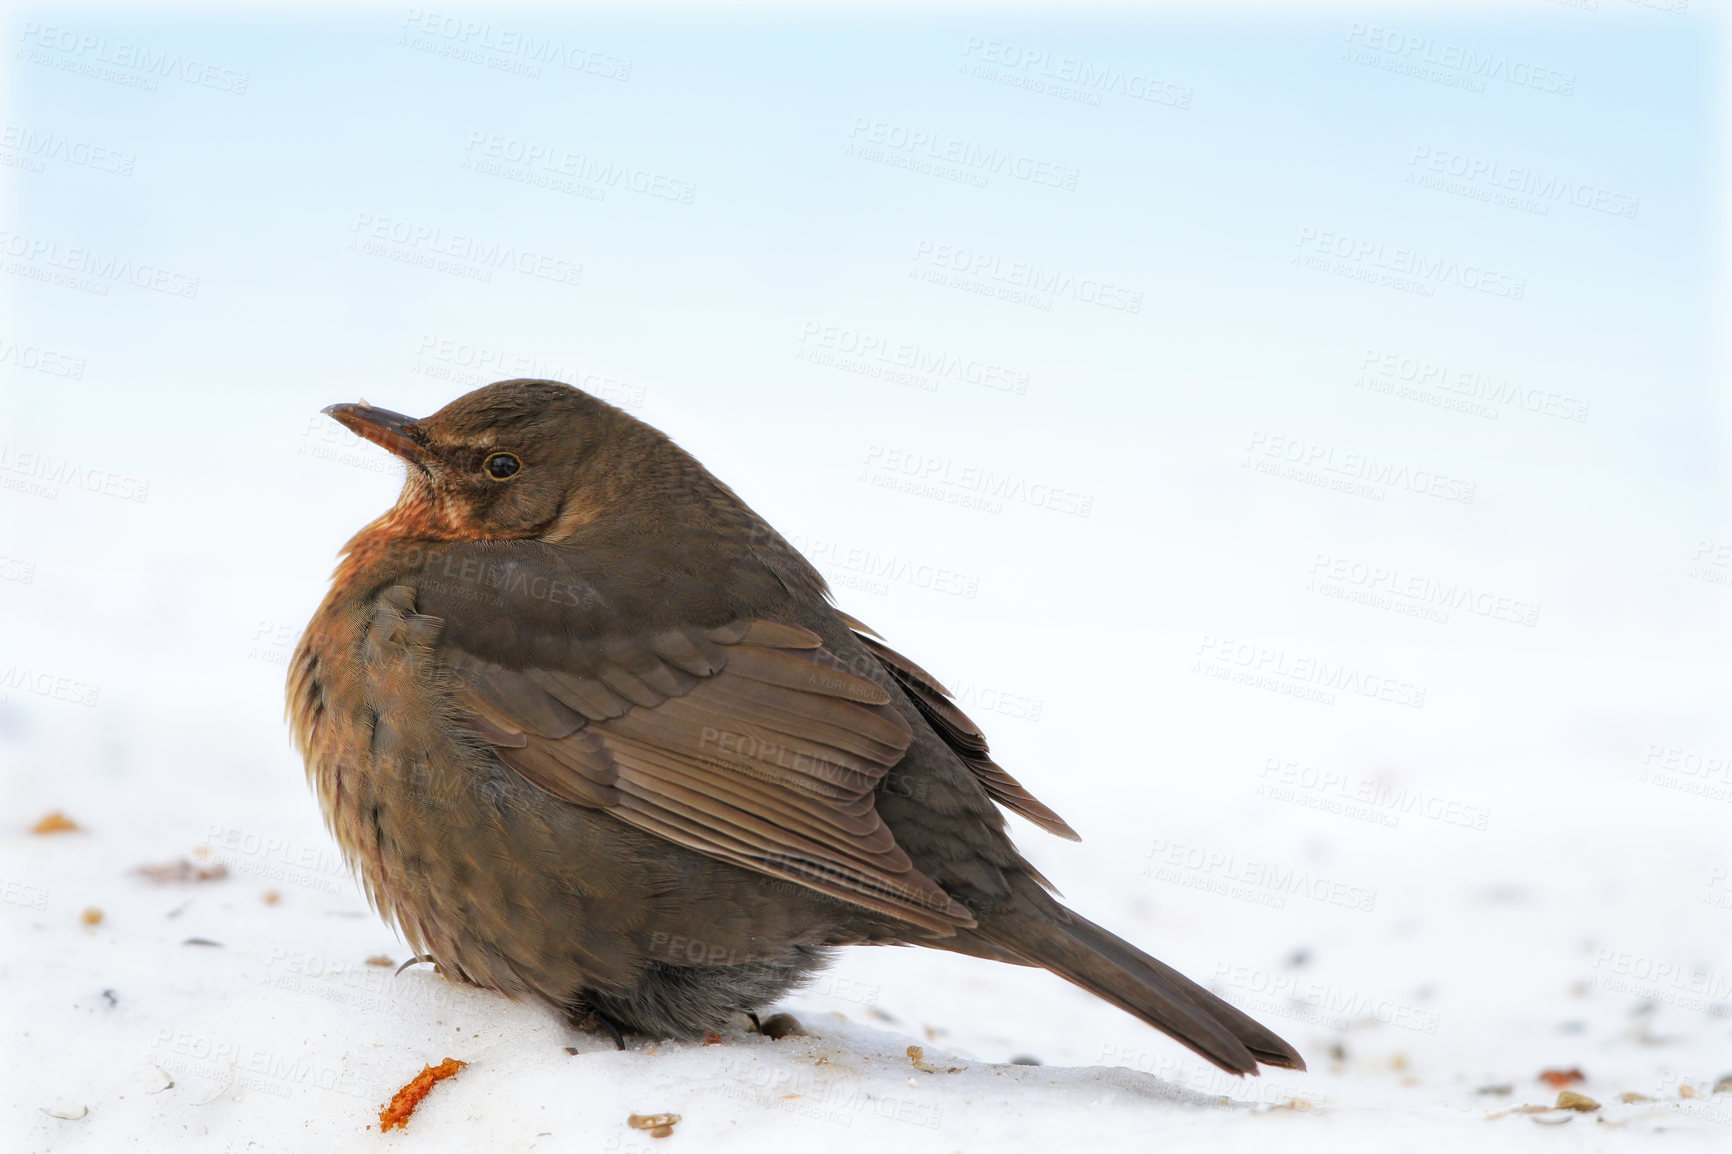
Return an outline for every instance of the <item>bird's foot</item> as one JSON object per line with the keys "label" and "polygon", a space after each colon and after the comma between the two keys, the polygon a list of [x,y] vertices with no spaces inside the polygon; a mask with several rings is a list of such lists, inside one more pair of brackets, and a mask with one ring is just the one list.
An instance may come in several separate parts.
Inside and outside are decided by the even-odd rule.
{"label": "bird's foot", "polygon": [[622,1051],[626,1049],[622,1027],[617,1021],[607,1014],[579,1000],[567,1009],[567,1015],[570,1022],[577,1028],[591,1034],[605,1033],[612,1038],[618,1050]]}
{"label": "bird's foot", "polygon": [[760,1022],[756,1014],[748,1013],[756,1032],[773,1040],[778,1040],[791,1036],[806,1036],[807,1032],[795,1016],[781,1011]]}
{"label": "bird's foot", "polygon": [[396,969],[395,975],[400,975],[405,970],[416,964],[425,963],[436,964],[436,960],[431,954],[423,954],[410,957]]}

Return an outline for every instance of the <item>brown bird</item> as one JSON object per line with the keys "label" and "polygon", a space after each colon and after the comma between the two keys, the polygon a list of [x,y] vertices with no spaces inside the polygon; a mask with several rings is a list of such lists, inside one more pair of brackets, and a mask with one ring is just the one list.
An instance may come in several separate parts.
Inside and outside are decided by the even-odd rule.
{"label": "brown bird", "polygon": [[446,973],[480,986],[547,1001],[577,1022],[662,1037],[693,1037],[767,1005],[816,971],[840,944],[915,944],[1052,971],[1162,1030],[1226,1071],[1255,1074],[1259,1063],[1304,1069],[1299,1053],[1269,1030],[1157,960],[1065,908],[1011,842],[999,805],[1066,839],[1078,835],[993,761],[982,733],[934,678],[832,604],[822,575],[725,485],[657,430],[574,388],[550,381],[514,379],[472,391],[422,421],[360,403],[332,405],[327,414],[408,462],[398,503],[348,542],[330,590],[297,647],[287,682],[291,724],[329,825],[377,908]]}

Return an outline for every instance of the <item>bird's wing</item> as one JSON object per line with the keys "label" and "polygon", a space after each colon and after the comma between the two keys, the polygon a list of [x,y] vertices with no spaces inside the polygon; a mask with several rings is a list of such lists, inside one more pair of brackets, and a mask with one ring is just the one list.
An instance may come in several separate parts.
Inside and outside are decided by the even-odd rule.
{"label": "bird's wing", "polygon": [[851,671],[807,628],[765,620],[743,620],[716,628],[674,627],[649,635],[627,631],[560,637],[558,646],[529,646],[543,663],[510,668],[468,651],[447,634],[439,649],[462,720],[503,762],[546,791],[574,803],[605,809],[627,823],[704,854],[807,886],[945,935],[976,923],[969,911],[913,866],[875,810],[874,787],[907,750],[913,734],[884,687]]}
{"label": "bird's wing", "polygon": [[838,611],[841,617],[898,682],[937,733],[942,736],[996,802],[1055,835],[1079,842],[1081,837],[1060,816],[1029,793],[1021,784],[991,759],[983,732],[954,702],[950,693],[937,679],[909,659],[889,647],[876,632],[852,616]]}

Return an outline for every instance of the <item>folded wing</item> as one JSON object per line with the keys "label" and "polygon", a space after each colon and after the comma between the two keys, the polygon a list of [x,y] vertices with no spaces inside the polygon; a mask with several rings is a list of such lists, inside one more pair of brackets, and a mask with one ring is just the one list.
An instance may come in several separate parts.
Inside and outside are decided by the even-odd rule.
{"label": "folded wing", "polygon": [[867,648],[875,654],[909,696],[924,717],[962,760],[994,801],[1057,836],[1080,842],[1080,836],[1055,812],[1042,803],[991,759],[983,731],[955,704],[948,690],[940,682],[912,661],[889,647],[875,631],[844,612],[841,616]]}
{"label": "folded wing", "polygon": [[601,636],[580,641],[560,668],[508,668],[449,644],[440,647],[464,721],[506,764],[543,789],[572,802],[608,810],[624,821],[699,852],[813,888],[944,935],[975,924],[967,909],[915,868],[874,809],[874,790],[888,769],[901,759],[913,737],[907,722],[889,705],[891,694],[825,650],[818,635],[796,625],[754,619],[714,628],[679,627],[650,636]]}

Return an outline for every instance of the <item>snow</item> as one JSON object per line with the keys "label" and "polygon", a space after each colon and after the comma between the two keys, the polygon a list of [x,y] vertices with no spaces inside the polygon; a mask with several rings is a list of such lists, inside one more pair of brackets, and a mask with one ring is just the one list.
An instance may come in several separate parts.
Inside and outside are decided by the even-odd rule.
{"label": "snow", "polygon": [[[32,836],[15,823],[0,844],[9,891],[6,932],[7,1034],[19,1041],[7,1082],[8,1149],[61,1150],[148,1148],[333,1150],[412,1142],[417,1150],[660,1149],[658,1141],[625,1126],[629,1113],[681,1114],[669,1146],[724,1150],[773,1139],[852,1149],[889,1141],[904,1149],[1224,1148],[1276,1141],[1294,1149],[1527,1149],[1560,1142],[1591,1149],[1724,1148],[1732,1098],[1710,1092],[1727,1067],[1722,902],[1705,885],[1711,871],[1627,859],[1704,856],[1721,843],[1710,824],[1615,822],[1589,808],[1628,857],[1603,853],[1558,829],[1564,818],[1497,808],[1484,832],[1405,817],[1395,829],[1306,809],[1268,814],[1344,864],[1313,867],[1312,877],[1369,880],[1374,900],[1329,888],[1323,901],[1264,887],[1244,902],[1145,875],[1134,844],[1087,828],[1082,847],[1027,845],[1083,909],[1147,945],[1275,1026],[1306,1053],[1312,1069],[1239,1080],[1211,1069],[1152,1030],[1048,975],[915,949],[848,950],[814,987],[783,1003],[811,1033],[772,1042],[741,1025],[715,1046],[638,1040],[624,1053],[538,1009],[444,981],[424,965],[393,975],[405,954],[342,871],[291,760],[262,723],[250,739],[274,773],[261,779],[241,757],[183,758],[178,717],[140,726],[141,761],[119,775],[69,766],[12,785],[13,813],[62,802],[82,832]],[[378,1111],[419,1069],[452,1056],[470,1065],[429,1095],[403,1134],[378,1135]],[[1593,1115],[1488,1116],[1556,1098],[1538,1072],[1574,1066],[1588,1075],[1576,1089],[1603,1103]],[[222,880],[155,885],[130,870],[179,857],[228,867]],[[1259,835],[1227,820],[1189,844],[1257,849]],[[1394,851],[1374,873],[1350,871],[1354,840]],[[197,738],[231,750],[246,739],[219,724]],[[922,1046],[928,1073],[910,1061],[908,1046]],[[86,906],[102,910],[100,925],[81,924]]]}
{"label": "snow", "polygon": [[[1719,17],[1654,5],[1538,6],[1370,21],[1335,15],[1149,14],[1083,23],[897,17],[693,22],[492,12],[479,66],[404,15],[317,14],[294,26],[181,12],[61,20],[107,45],[82,52],[13,16],[8,123],[133,160],[123,175],[53,152],[39,169],[8,163],[0,398],[0,1150],[681,1150],[1727,1150],[1732,1138],[1732,945],[1732,734],[1726,722],[1732,557],[1713,116]],[[1013,820],[1018,843],[1075,907],[1262,1018],[1305,1053],[1311,1069],[1238,1080],[1055,976],[918,949],[854,949],[783,1005],[809,1033],[772,1042],[739,1026],[714,1046],[636,1039],[625,1053],[538,1010],[413,968],[338,860],[281,719],[284,663],[345,538],[393,499],[394,466],[317,413],[358,396],[413,414],[518,371],[576,379],[671,433],[814,558],[847,608],[953,687],[1005,766],[1084,835],[1074,846]],[[696,189],[689,202],[617,186],[575,195],[473,164],[492,136],[553,145]],[[884,161],[879,123],[1019,152],[1077,177],[1073,190],[995,172],[983,187]],[[1429,148],[1640,201],[1634,216],[1554,199],[1539,213],[1422,180]],[[1014,85],[1007,44],[1156,77],[1187,106],[1105,92],[1097,105]],[[1375,66],[1391,30],[1570,76],[1572,91]],[[577,285],[470,262],[447,276],[416,256],[490,239],[584,265]],[[1136,312],[1053,290],[1042,307],[986,294],[1022,263],[1142,293]],[[155,91],[78,71],[79,58],[137,80],[120,44],[221,63],[216,85],[157,74]],[[528,28],[597,54],[535,77],[505,71],[501,37]],[[426,1064],[467,1062],[389,1136],[378,1111]],[[1540,1072],[1580,1067],[1597,1112],[1514,1112],[1557,1099]],[[1456,263],[1426,294],[1365,281],[1417,254]],[[199,280],[102,280],[80,252]],[[1520,300],[1462,284],[1466,265],[1522,281]],[[135,871],[184,861],[223,877],[156,881]],[[680,1114],[670,1138],[630,1128],[630,1114]],[[923,276],[964,248],[970,281]],[[77,832],[29,832],[59,810]]]}

